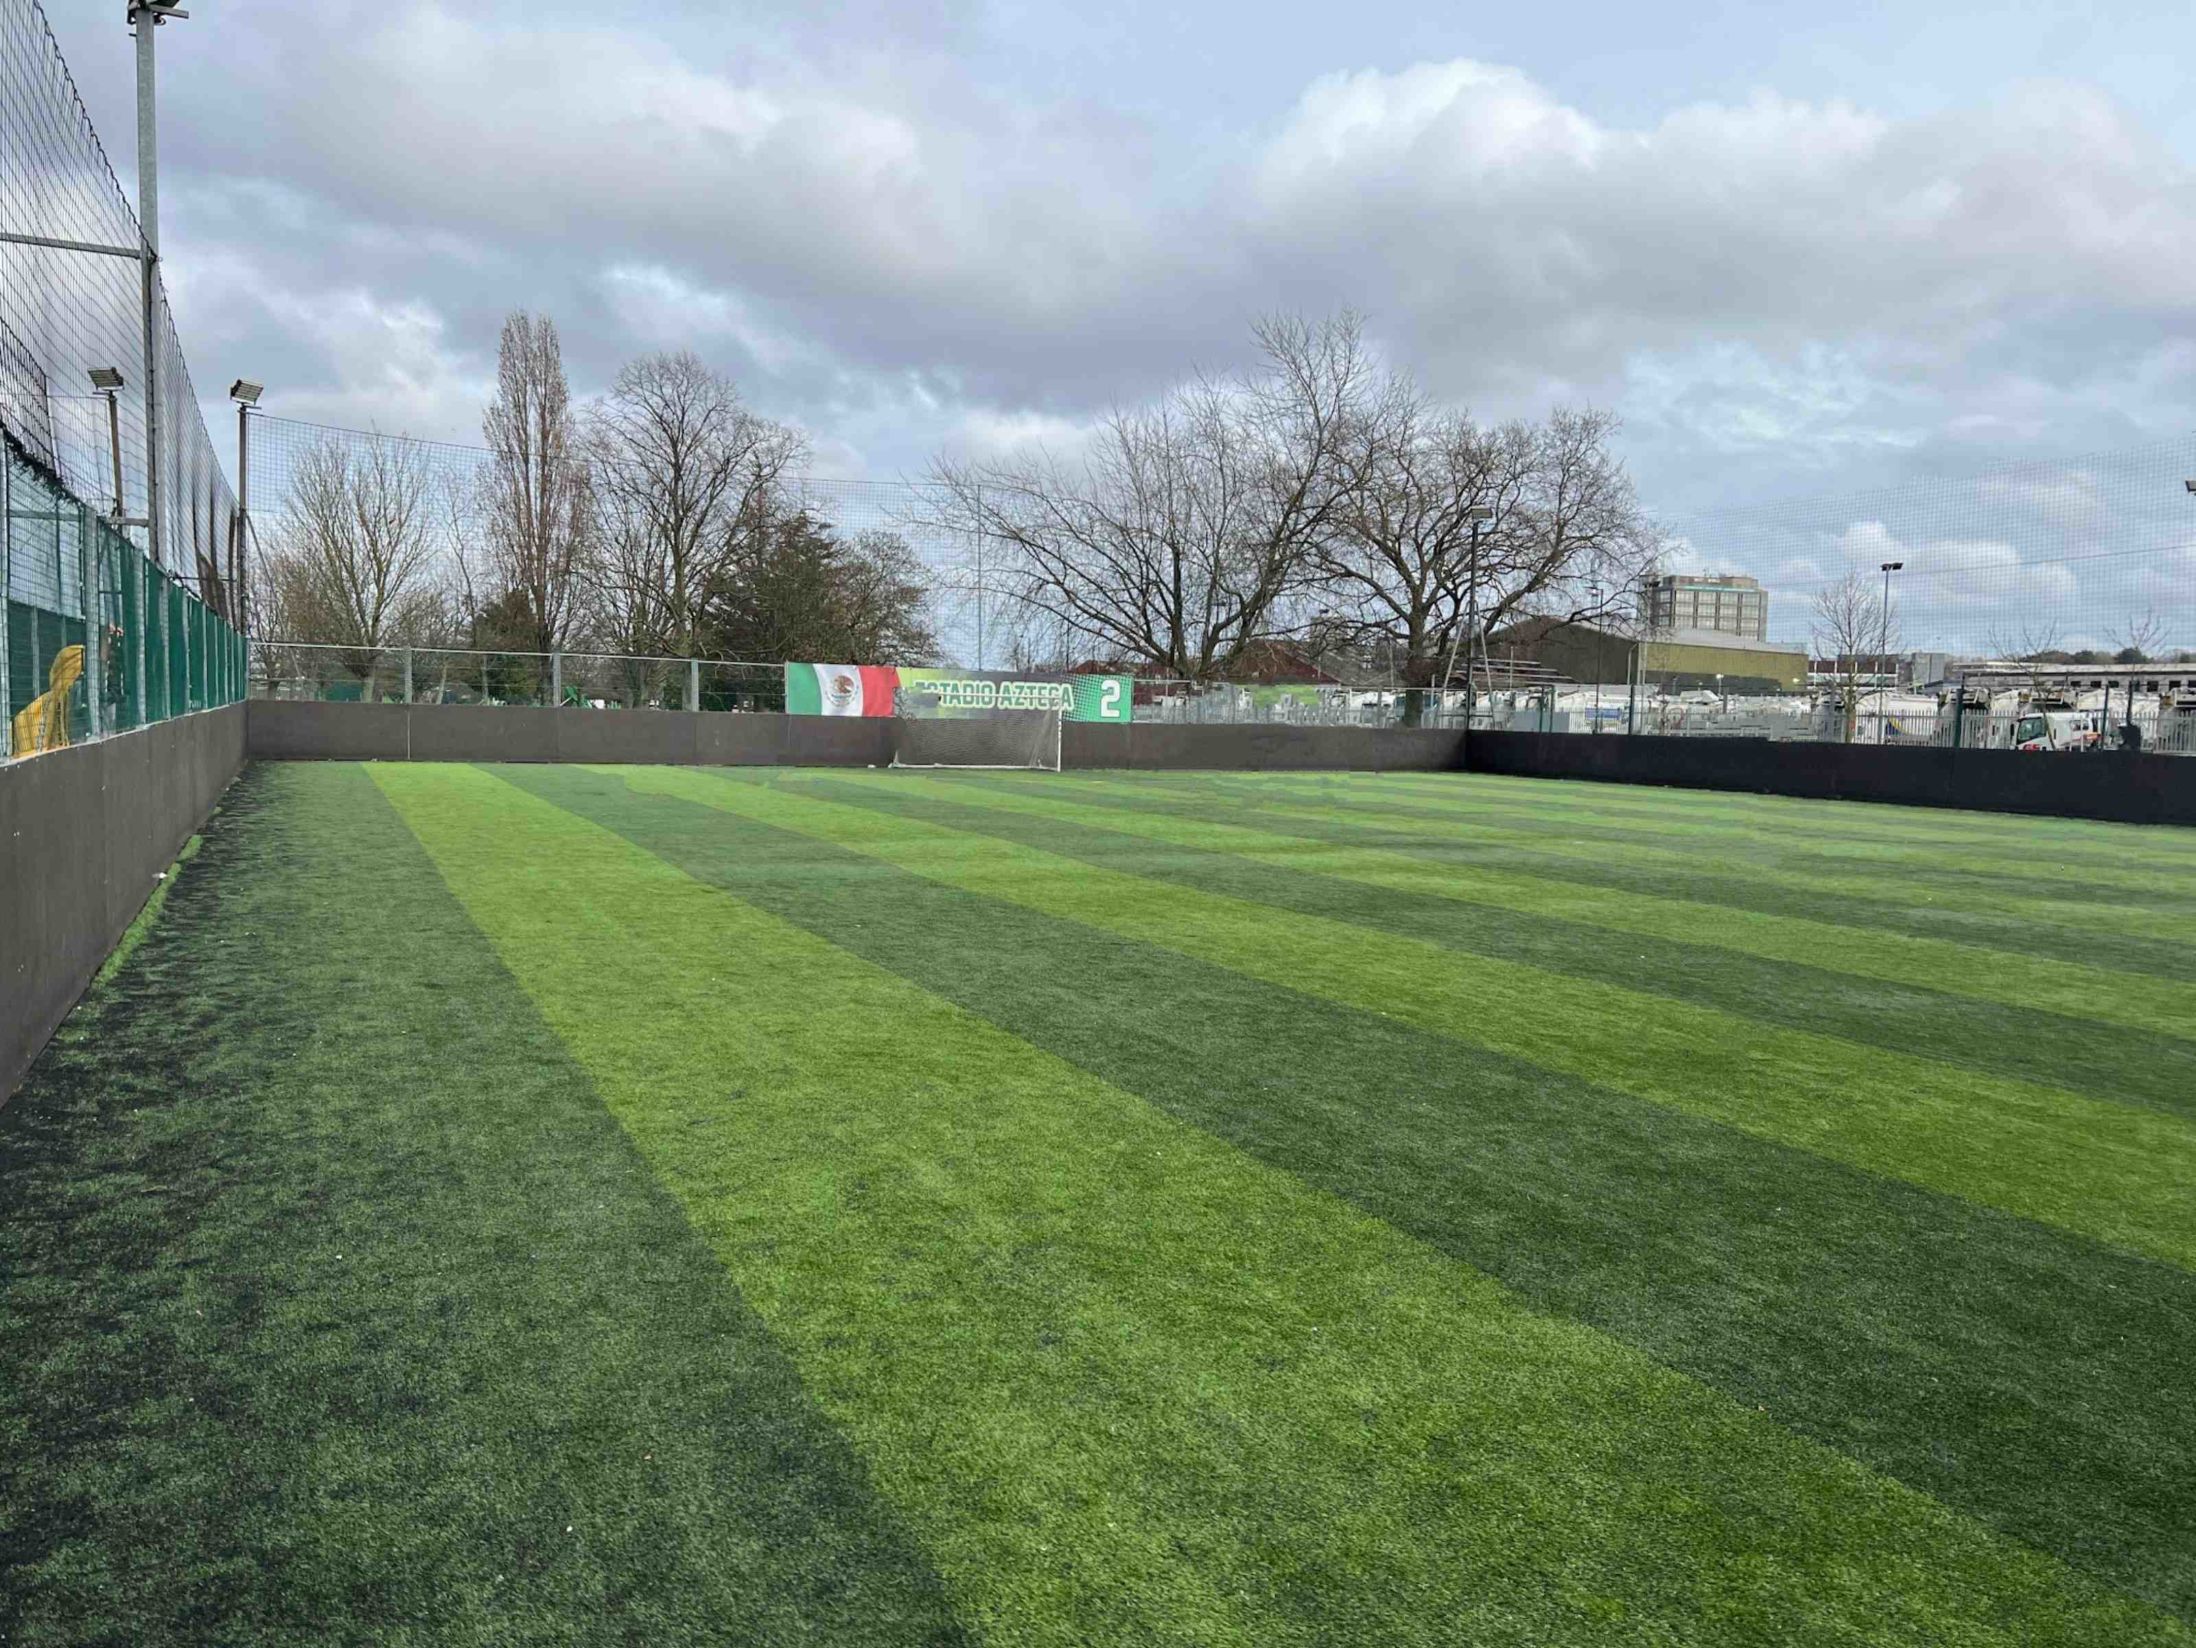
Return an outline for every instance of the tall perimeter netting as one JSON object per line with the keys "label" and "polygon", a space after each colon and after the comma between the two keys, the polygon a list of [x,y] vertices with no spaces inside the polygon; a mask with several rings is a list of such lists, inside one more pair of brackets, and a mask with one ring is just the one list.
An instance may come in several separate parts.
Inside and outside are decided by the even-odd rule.
{"label": "tall perimeter netting", "polygon": [[215,456],[160,282],[154,281],[148,315],[141,232],[37,0],[0,0],[0,234],[0,399],[0,758],[19,758],[237,700],[246,688],[240,536],[235,496]]}

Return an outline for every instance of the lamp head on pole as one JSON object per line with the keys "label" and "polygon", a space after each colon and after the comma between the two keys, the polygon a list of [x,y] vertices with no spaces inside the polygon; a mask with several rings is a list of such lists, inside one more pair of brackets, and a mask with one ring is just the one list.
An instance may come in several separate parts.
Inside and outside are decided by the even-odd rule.
{"label": "lamp head on pole", "polygon": [[95,391],[107,395],[111,395],[123,388],[126,381],[121,371],[111,367],[91,368],[88,375]]}
{"label": "lamp head on pole", "polygon": [[239,378],[231,387],[229,392],[231,399],[246,407],[256,407],[265,390],[263,385]]}

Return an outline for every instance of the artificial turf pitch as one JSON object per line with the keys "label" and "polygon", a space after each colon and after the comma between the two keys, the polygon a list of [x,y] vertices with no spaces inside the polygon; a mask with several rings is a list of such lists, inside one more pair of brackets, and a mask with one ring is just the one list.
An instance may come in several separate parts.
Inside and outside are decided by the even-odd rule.
{"label": "artificial turf pitch", "polygon": [[0,1643],[2145,1644],[2196,1640],[2196,833],[1484,778],[831,773],[332,765],[253,768],[125,963],[94,988],[0,1123]]}

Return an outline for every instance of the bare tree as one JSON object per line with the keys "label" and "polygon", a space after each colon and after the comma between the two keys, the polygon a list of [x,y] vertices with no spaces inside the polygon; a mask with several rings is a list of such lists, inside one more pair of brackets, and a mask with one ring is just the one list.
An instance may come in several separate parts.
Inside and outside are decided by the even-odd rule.
{"label": "bare tree", "polygon": [[2011,673],[2021,684],[2016,688],[2025,708],[2042,708],[2055,694],[2058,686],[2054,679],[2065,660],[2063,628],[2056,619],[2040,618],[2014,629],[1994,630],[1987,640],[1995,659],[2015,666]]}
{"label": "bare tree", "polygon": [[1560,607],[1573,618],[1605,618],[1652,561],[1652,539],[1623,466],[1608,449],[1616,419],[1599,411],[1557,411],[1542,425],[1479,426],[1464,412],[1434,407],[1405,382],[1392,377],[1363,406],[1342,446],[1343,500],[1333,532],[1315,551],[1319,624],[1328,632],[1354,625],[1356,650],[1390,657],[1408,689],[1434,685],[1449,670],[1470,625],[1483,634],[1517,615]]}
{"label": "bare tree", "polygon": [[272,553],[260,558],[256,601],[267,633],[289,639],[340,646],[342,667],[376,693],[381,657],[391,648],[421,641],[433,630],[442,606],[434,575],[434,480],[419,448],[400,442],[376,440],[356,449],[332,437],[305,451],[292,472],[287,506]]}
{"label": "bare tree", "polygon": [[1856,570],[1816,592],[1812,604],[1811,645],[1817,657],[1831,662],[1837,684],[1842,742],[1854,740],[1859,711],[1861,680],[1872,657],[1878,674],[1896,643],[1896,616],[1872,581]]}
{"label": "bare tree", "polygon": [[485,606],[500,614],[494,641],[514,650],[546,652],[562,647],[581,619],[581,573],[592,530],[591,490],[554,323],[519,311],[506,319],[500,340],[497,394],[484,415],[483,427],[488,447],[486,552],[494,587]]}
{"label": "bare tree", "polygon": [[1297,319],[1266,320],[1255,329],[1262,356],[1258,369],[1232,380],[1199,379],[1145,409],[1115,411],[1080,462],[1069,466],[1048,457],[988,464],[939,463],[935,469],[947,528],[981,536],[1003,556],[1008,600],[1058,623],[1100,655],[1135,661],[1172,676],[1198,680],[1224,675],[1303,576],[1312,546],[1330,531],[1341,500],[1339,449],[1370,374],[1358,321],[1344,315],[1315,326]]}
{"label": "bare tree", "polygon": [[608,396],[589,410],[584,427],[597,508],[598,550],[590,569],[605,624],[622,651],[686,656],[696,651],[704,592],[762,525],[784,510],[780,495],[783,479],[806,453],[802,436],[747,409],[732,382],[684,352],[646,356],[625,366]]}
{"label": "bare tree", "polygon": [[2141,616],[2131,617],[2117,635],[2118,647],[2115,662],[2140,665],[2149,662],[2163,640],[2165,625],[2154,609],[2147,609]]}

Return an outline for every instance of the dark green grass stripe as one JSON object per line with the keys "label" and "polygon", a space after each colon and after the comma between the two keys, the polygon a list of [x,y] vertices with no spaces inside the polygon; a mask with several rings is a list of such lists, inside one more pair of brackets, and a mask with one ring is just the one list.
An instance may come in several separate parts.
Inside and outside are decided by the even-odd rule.
{"label": "dark green grass stripe", "polygon": [[1373,803],[1433,816],[1465,817],[1527,837],[1554,827],[1569,839],[1600,841],[1633,849],[1711,846],[1767,869],[1846,875],[1876,872],[1951,890],[2014,898],[2071,898],[2079,905],[2154,907],[2161,898],[2176,906],[2196,906],[2196,869],[2169,849],[2178,844],[2174,832],[2154,829],[2136,840],[2065,838],[2041,832],[2010,839],[1923,838],[1890,830],[1872,836],[1801,829],[1788,820],[1745,820],[1698,816],[1680,803],[1619,816],[1582,804],[1523,806],[1485,790],[1481,779],[1453,780],[1445,791],[1321,774],[1319,783],[1245,786],[1222,775],[1184,779],[1209,794],[1256,788],[1313,802]]}
{"label": "dark green grass stripe", "polygon": [[[1281,866],[1220,851],[1100,829],[1074,820],[942,801],[912,790],[819,781],[815,793],[1038,848],[1112,869],[1436,943],[1447,948],[1714,1007],[1744,1017],[2196,1118],[2196,1041],[1818,967],[1768,962],[1733,951],[1475,903],[1462,903]],[[1298,824],[1282,828],[1317,842],[1337,839],[1319,825]],[[970,779],[966,785],[979,799],[989,785]]]}
{"label": "dark green grass stripe", "polygon": [[[1875,928],[2188,982],[2196,980],[2196,945],[2141,935],[2104,935],[1987,907],[1959,908],[1821,889],[1684,867],[1674,862],[1627,861],[1625,855],[1590,856],[1537,849],[1474,833],[1468,803],[1452,809],[1390,806],[1378,800],[1359,801],[1353,791],[1346,799],[1325,803],[1335,816],[1320,821],[1321,839],[1406,853],[1432,863],[1480,865],[1548,879],[1857,927]],[[1297,808],[1251,791],[1217,790],[1205,796],[1186,786],[1118,787],[1086,782],[1071,785],[1073,800],[1118,808],[1180,810],[1183,815],[1224,820],[1254,813],[1261,827],[1287,831],[1302,818]],[[1447,838],[1427,832],[1445,821],[1455,828]],[[1566,834],[1560,822],[1550,824],[1550,835]],[[1028,788],[1031,781],[1001,779]]]}
{"label": "dark green grass stripe", "polygon": [[1493,1274],[1541,1307],[1614,1333],[1820,1440],[2153,1601],[2196,1615],[2196,1444],[2181,1395],[2196,1347],[2196,1277],[2042,1226],[1913,1188],[1200,962],[896,871],[866,856],[675,797],[634,793],[612,774],[512,767],[510,781],[612,829],[695,876],[909,979]]}
{"label": "dark green grass stripe", "polygon": [[777,1349],[369,779],[358,769],[258,767],[246,776],[132,962],[88,1000],[0,1121],[0,1641],[61,1643],[962,1642],[940,1587]]}

